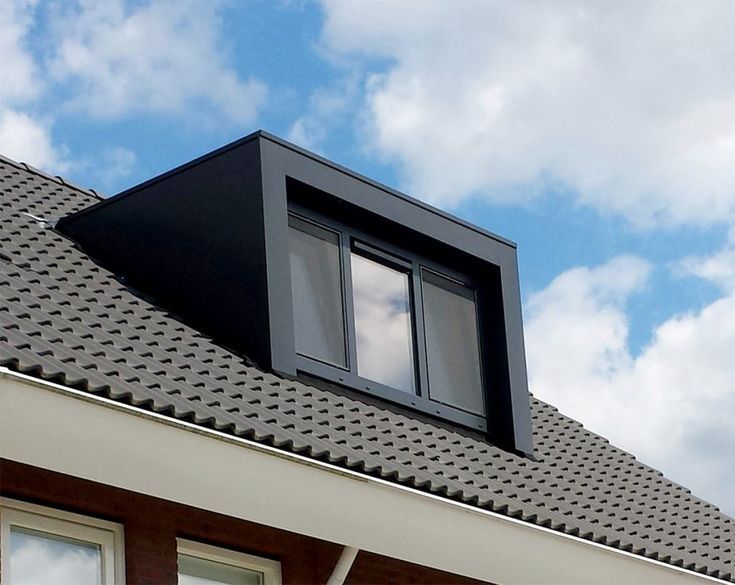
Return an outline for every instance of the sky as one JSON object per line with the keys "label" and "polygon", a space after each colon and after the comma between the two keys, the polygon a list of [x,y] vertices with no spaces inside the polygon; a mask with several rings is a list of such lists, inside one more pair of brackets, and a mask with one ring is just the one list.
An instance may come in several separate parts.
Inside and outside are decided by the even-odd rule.
{"label": "sky", "polygon": [[0,14],[0,152],[109,196],[261,128],[517,242],[531,392],[735,516],[735,3],[724,0],[586,2],[386,1],[380,2],[128,0],[2,0]]}

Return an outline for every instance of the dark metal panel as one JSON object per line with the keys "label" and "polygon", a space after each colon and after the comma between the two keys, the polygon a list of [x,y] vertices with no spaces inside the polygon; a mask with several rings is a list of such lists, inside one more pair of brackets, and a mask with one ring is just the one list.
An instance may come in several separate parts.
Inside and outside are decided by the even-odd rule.
{"label": "dark metal panel", "polygon": [[70,215],[58,222],[57,229],[74,240],[86,251],[137,289],[154,298],[165,307],[222,343],[245,353],[258,362],[268,364],[269,330],[267,319],[265,281],[265,248],[258,142],[251,140],[195,165],[188,165],[160,180],[151,181],[91,208],[84,213]]}
{"label": "dark metal panel", "polygon": [[[498,264],[504,255],[516,247],[511,242],[472,228],[460,221],[425,205],[421,205],[407,197],[400,197],[373,184],[357,179],[352,175],[333,168],[322,162],[298,153],[268,139],[263,139],[264,144],[272,144],[274,148],[268,148],[269,156],[277,157],[286,175],[350,205],[339,208],[341,213],[353,215],[358,208],[387,219],[396,224],[465,252],[478,258]],[[320,203],[327,206],[333,205],[334,200]],[[319,196],[318,191],[311,194],[313,199]],[[310,204],[321,204],[312,200]]]}
{"label": "dark metal panel", "polygon": [[258,143],[260,152],[265,246],[265,260],[267,301],[267,315],[270,332],[270,358],[268,364],[275,370],[286,375],[296,375],[296,355],[292,296],[288,243],[288,218],[286,180],[282,158],[274,150],[273,143],[259,138]]}
{"label": "dark metal panel", "polygon": [[530,455],[534,452],[528,384],[522,316],[521,299],[518,269],[516,254],[514,249],[512,259],[508,258],[501,267],[502,291],[502,304],[504,315],[509,377],[509,387],[511,392],[510,407],[512,418],[513,443],[517,451]]}
{"label": "dark metal panel", "polygon": [[363,183],[368,186],[411,204],[415,208],[420,208],[432,214],[445,219],[460,226],[509,246],[517,247],[513,241],[445,212],[422,201],[398,191],[309,151],[265,131],[261,130],[252,135],[257,135],[292,152],[305,159],[311,160],[321,165],[328,171],[339,173],[348,177],[356,183]]}
{"label": "dark metal panel", "polygon": [[488,426],[488,437],[495,443],[531,456],[534,452],[530,412],[530,396],[528,390],[517,269],[513,262],[507,261],[502,265],[484,270],[480,285],[480,302],[478,308],[482,325],[481,335],[484,352],[484,368],[492,378],[491,385],[493,391],[486,395]]}

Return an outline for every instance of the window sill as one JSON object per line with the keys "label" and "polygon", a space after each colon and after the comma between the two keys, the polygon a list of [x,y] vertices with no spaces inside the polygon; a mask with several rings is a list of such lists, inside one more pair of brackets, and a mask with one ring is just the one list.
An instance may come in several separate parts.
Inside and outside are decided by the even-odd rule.
{"label": "window sill", "polygon": [[344,370],[340,370],[305,357],[296,355],[296,370],[344,387],[349,391],[354,391],[414,410],[426,415],[437,417],[476,431],[485,433],[487,429],[486,418],[435,402],[425,397],[411,394],[362,378]]}

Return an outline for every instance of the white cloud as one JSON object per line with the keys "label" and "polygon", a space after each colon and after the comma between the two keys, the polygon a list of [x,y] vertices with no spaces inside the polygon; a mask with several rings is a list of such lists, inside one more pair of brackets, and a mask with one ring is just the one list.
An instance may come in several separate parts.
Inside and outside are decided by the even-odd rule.
{"label": "white cloud", "polygon": [[287,139],[301,146],[318,152],[322,148],[330,130],[340,126],[352,125],[353,109],[356,105],[361,87],[359,77],[353,73],[340,78],[329,86],[317,89],[310,97],[302,115],[292,125],[288,134]]}
{"label": "white cloud", "polygon": [[45,88],[39,69],[28,47],[27,36],[33,24],[36,2],[29,0],[8,0],[0,3],[0,54],[4,57],[0,68],[0,152],[11,158],[56,172],[63,172],[68,166],[52,142],[49,118],[41,119],[31,116],[28,110],[42,94]]}
{"label": "white cloud", "polygon": [[219,2],[161,1],[131,6],[119,0],[100,2],[93,0],[81,0],[61,17],[58,26],[58,49],[49,66],[57,80],[71,82],[76,90],[73,105],[100,117],[116,117],[143,111],[183,113],[191,106],[197,106],[196,115],[199,120],[209,112],[241,124],[252,122],[267,94],[265,84],[253,79],[244,79],[228,64],[219,32]]}
{"label": "white cloud", "polygon": [[621,257],[596,268],[575,268],[560,275],[547,288],[531,297],[526,307],[530,384],[535,394],[637,456],[693,490],[695,494],[722,506],[731,514],[735,512],[735,425],[735,370],[732,365],[735,342],[735,288],[697,313],[688,313],[673,317],[657,328],[650,344],[637,356],[633,356],[627,342],[628,324],[625,309],[626,300],[645,285],[650,267],[639,258]]}
{"label": "white cloud", "polygon": [[735,74],[734,3],[717,1],[657,3],[521,2],[406,2],[382,4],[379,11],[373,5],[325,0],[326,20],[323,36],[325,44],[340,56],[377,57],[387,69],[368,78],[365,111],[374,148],[387,160],[399,162],[406,188],[437,203],[452,205],[473,194],[499,201],[526,200],[548,187],[572,189],[583,203],[623,214],[634,222],[703,223],[735,220]]}
{"label": "white cloud", "polygon": [[409,392],[415,387],[413,368],[408,365],[412,363],[410,310],[408,292],[408,280],[406,275],[358,255],[352,255],[352,276],[354,292],[354,301],[357,359],[357,366],[360,375],[380,383]]}
{"label": "white cloud", "polygon": [[0,68],[0,104],[10,105],[26,102],[37,97],[42,89],[42,82],[35,62],[25,46],[25,37],[32,24],[35,2],[28,0],[6,0],[0,3],[0,54],[3,62]]}
{"label": "white cloud", "polygon": [[726,291],[735,291],[735,228],[732,228],[729,235],[728,245],[718,253],[708,257],[697,257],[693,256],[684,259],[680,264],[677,271],[679,274],[695,276],[710,281]]}
{"label": "white cloud", "polygon": [[53,145],[48,127],[24,113],[9,109],[0,109],[0,152],[13,159],[24,162],[51,172],[64,172],[68,167],[68,163],[61,158],[57,148]]}
{"label": "white cloud", "polygon": [[18,542],[8,547],[11,551],[13,581],[30,585],[68,585],[74,583],[99,583],[102,572],[100,551],[91,546],[78,546],[62,541],[58,541],[38,535],[31,536],[20,533],[14,536]]}
{"label": "white cloud", "polygon": [[115,147],[105,150],[100,156],[100,161],[95,165],[101,186],[106,189],[117,185],[120,180],[129,176],[133,171],[137,162],[137,157],[136,153],[129,149],[122,147]]}

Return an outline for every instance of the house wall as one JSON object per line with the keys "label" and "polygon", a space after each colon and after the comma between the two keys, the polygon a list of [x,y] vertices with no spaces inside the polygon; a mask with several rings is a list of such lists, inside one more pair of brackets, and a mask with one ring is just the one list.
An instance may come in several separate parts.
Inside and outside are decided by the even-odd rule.
{"label": "house wall", "polygon": [[288,532],[301,534],[323,541],[336,542],[395,559],[488,582],[518,585],[543,583],[565,585],[676,585],[724,582],[702,574],[439,496],[359,473],[214,430],[0,368],[0,457],[40,468]]}
{"label": "house wall", "polygon": [[[124,526],[127,582],[136,585],[173,585],[177,583],[176,538],[180,537],[281,561],[283,584],[326,583],[341,551],[339,545],[109,486],[49,471],[0,458],[0,495],[120,523]],[[378,555],[360,551],[345,583],[356,585],[378,583],[395,584],[453,584],[462,585],[480,582]]]}

